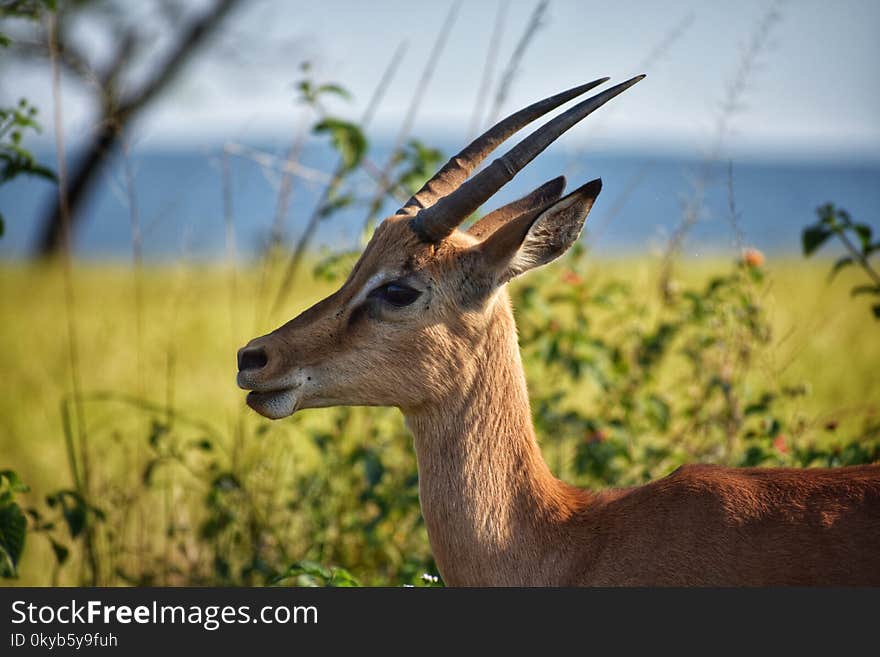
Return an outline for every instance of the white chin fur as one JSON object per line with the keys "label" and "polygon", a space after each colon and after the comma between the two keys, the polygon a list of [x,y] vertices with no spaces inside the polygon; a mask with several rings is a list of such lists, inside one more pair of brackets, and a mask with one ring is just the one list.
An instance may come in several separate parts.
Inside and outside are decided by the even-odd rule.
{"label": "white chin fur", "polygon": [[296,398],[294,389],[287,389],[278,391],[264,392],[250,392],[247,396],[246,401],[249,406],[261,415],[270,419],[280,419],[293,414],[296,409]]}

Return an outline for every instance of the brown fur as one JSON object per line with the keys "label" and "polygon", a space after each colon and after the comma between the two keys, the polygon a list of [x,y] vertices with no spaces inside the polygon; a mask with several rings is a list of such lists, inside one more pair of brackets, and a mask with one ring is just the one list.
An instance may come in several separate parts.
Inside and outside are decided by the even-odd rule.
{"label": "brown fur", "polygon": [[[380,226],[348,280],[337,293],[270,334],[252,341],[247,348],[264,348],[269,360],[263,369],[239,373],[239,384],[253,391],[247,402],[267,417],[281,417],[302,408],[340,404],[399,406],[414,436],[419,472],[420,500],[434,556],[448,585],[880,585],[880,465],[827,469],[730,469],[704,465],[686,466],[660,480],[633,489],[593,492],[578,490],[554,478],[545,464],[535,439],[510,302],[502,282],[526,268],[530,259],[542,265],[548,253],[536,253],[560,214],[539,220],[507,253],[497,245],[511,241],[501,234],[494,247],[457,231],[439,244],[421,243],[404,218],[391,217]],[[369,302],[353,303],[369,280],[383,270],[410,281],[424,292],[414,306],[393,310]],[[570,242],[580,231],[566,225],[548,239],[558,251],[560,234]],[[585,213],[598,191],[584,202]]]}

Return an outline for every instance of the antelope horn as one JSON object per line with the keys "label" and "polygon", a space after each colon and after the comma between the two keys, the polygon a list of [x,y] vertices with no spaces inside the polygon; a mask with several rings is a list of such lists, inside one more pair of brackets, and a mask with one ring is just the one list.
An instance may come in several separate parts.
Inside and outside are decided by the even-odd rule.
{"label": "antelope horn", "polygon": [[491,164],[430,206],[419,211],[412,221],[413,230],[424,240],[435,243],[445,238],[465,219],[509,181],[524,167],[562,134],[595,110],[645,77],[640,75],[581,102],[548,122]]}
{"label": "antelope horn", "polygon": [[448,161],[397,213],[412,216],[458,188],[481,162],[504,141],[527,125],[554,109],[574,98],[585,93],[607,81],[608,76],[568,90],[537,102],[503,119],[472,142],[459,153]]}

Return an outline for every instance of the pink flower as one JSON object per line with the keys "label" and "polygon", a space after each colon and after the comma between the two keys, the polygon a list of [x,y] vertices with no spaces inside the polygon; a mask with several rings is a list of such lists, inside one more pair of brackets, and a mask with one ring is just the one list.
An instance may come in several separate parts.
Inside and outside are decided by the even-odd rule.
{"label": "pink flower", "polygon": [[600,429],[599,429],[589,433],[585,436],[585,440],[588,444],[592,444],[599,443],[606,441],[608,437],[606,432]]}
{"label": "pink flower", "polygon": [[742,253],[742,262],[747,266],[753,268],[759,268],[765,263],[765,256],[760,250],[752,248],[745,248]]}
{"label": "pink flower", "polygon": [[786,442],[786,436],[783,434],[779,434],[774,438],[773,443],[774,448],[780,453],[785,454],[789,452],[789,448]]}

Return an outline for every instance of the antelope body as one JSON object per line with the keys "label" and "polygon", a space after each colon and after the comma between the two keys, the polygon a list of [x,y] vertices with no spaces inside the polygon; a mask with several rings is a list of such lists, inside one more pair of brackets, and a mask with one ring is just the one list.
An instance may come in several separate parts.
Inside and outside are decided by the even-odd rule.
{"label": "antelope body", "polygon": [[602,184],[594,180],[562,198],[564,179],[555,179],[523,198],[487,215],[466,232],[456,228],[554,139],[595,109],[640,80],[642,75],[597,95],[559,115],[481,172],[470,176],[479,163],[506,138],[543,114],[605,81],[598,80],[539,102],[501,121],[448,162],[407,204],[380,225],[342,288],[270,334],[254,339],[238,353],[238,385],[250,391],[246,402],[262,415],[276,420],[304,408],[340,405],[383,405],[400,407],[413,434],[419,472],[420,502],[436,562],[447,585],[880,585],[880,465],[829,469],[734,469],[703,465],[682,467],[663,479],[636,488],[592,492],[571,487],[552,476],[537,446],[506,282],[557,257],[575,242]]}

